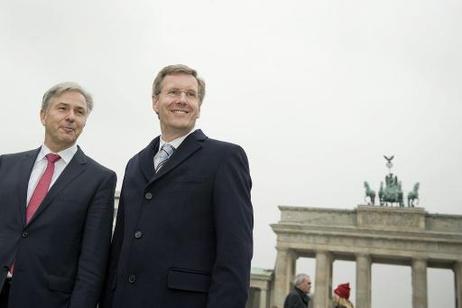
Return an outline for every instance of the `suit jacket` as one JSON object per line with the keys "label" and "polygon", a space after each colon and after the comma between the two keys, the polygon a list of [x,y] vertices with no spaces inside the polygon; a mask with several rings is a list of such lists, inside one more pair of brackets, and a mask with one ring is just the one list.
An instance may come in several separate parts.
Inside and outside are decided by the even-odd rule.
{"label": "suit jacket", "polygon": [[284,303],[284,308],[303,308],[312,307],[311,302],[311,298],[306,294],[298,288],[294,287],[294,288],[287,296]]}
{"label": "suit jacket", "polygon": [[173,308],[183,307],[194,308],[244,308],[248,295],[252,249],[253,212],[250,197],[251,181],[245,152],[239,146],[207,138],[199,129],[185,139],[172,156],[158,172],[154,173],[153,158],[159,146],[159,136],[129,161],[125,173],[112,248],[108,279],[102,307]]}
{"label": "suit jacket", "polygon": [[9,266],[14,262],[15,268],[9,298],[9,308],[35,307],[58,308],[64,307],[83,308],[95,307],[101,291],[109,251],[113,217],[116,176],[114,172],[105,168],[86,156],[80,148],[51,188],[30,222],[26,224],[25,220],[27,189],[32,168],[40,149],[21,153],[0,156],[0,288],[3,286]]}

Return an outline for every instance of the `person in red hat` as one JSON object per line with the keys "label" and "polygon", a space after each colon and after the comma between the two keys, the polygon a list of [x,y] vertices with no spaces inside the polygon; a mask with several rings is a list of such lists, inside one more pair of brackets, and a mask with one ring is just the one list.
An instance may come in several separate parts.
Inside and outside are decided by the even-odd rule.
{"label": "person in red hat", "polygon": [[338,287],[334,290],[333,299],[333,307],[336,308],[354,308],[353,304],[349,301],[350,293],[350,288],[349,283],[345,283],[337,286]]}

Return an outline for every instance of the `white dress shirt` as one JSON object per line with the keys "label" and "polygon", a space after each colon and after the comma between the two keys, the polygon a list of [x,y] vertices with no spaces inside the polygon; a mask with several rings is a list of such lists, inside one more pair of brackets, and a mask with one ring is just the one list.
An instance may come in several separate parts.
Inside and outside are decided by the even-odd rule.
{"label": "white dress shirt", "polygon": [[[46,169],[48,162],[45,156],[50,153],[53,153],[46,145],[42,145],[41,149],[34,164],[30,177],[28,186],[27,195],[27,199],[26,208],[29,203],[31,197],[40,179],[44,173]],[[72,159],[77,151],[78,150],[77,145],[74,144],[73,146],[57,153],[56,153],[62,158],[55,162],[55,167],[51,182],[50,187],[54,184],[56,180],[61,174],[65,168]]]}

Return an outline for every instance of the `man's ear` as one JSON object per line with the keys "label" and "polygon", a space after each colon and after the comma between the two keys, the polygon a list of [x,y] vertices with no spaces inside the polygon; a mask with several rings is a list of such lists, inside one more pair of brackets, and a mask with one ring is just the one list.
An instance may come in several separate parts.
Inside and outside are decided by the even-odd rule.
{"label": "man's ear", "polygon": [[198,112],[196,118],[197,120],[200,116],[201,108],[201,105],[199,105]]}
{"label": "man's ear", "polygon": [[46,116],[46,112],[45,110],[41,110],[40,113],[40,118],[42,125],[45,125]]}
{"label": "man's ear", "polygon": [[158,104],[158,96],[153,96],[152,99],[152,108],[155,113],[158,114],[158,109],[159,111]]}

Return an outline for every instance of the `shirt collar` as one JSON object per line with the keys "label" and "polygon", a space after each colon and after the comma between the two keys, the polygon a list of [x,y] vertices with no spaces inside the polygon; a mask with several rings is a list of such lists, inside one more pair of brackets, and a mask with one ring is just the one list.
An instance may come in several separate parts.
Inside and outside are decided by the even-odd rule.
{"label": "shirt collar", "polygon": [[164,141],[161,135],[160,139],[158,151],[160,151],[160,150],[165,143],[172,145],[176,150],[186,138],[190,134],[195,130],[191,130],[190,132],[183,136],[177,138],[169,142]]}
{"label": "shirt collar", "polygon": [[[55,154],[58,154],[64,162],[66,164],[67,164],[71,161],[78,149],[77,145],[75,143],[74,145]],[[37,161],[44,159],[46,155],[50,153],[55,153],[49,149],[45,144],[43,144],[39,153],[37,157]]]}

